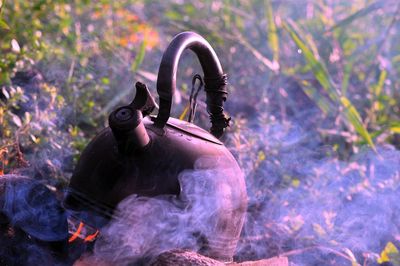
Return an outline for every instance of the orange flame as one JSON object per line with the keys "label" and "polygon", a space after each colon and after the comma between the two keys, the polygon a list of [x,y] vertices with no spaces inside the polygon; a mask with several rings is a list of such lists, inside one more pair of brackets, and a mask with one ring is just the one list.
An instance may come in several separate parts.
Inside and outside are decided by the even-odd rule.
{"label": "orange flame", "polygon": [[[78,227],[77,229],[72,235],[69,239],[68,242],[70,243],[74,241],[78,238],[83,238],[83,236],[80,236],[81,233],[83,229],[83,227],[86,225],[82,222],[80,222]],[[95,240],[99,233],[99,230],[96,230],[96,232],[87,236],[82,240],[85,242],[91,242]],[[85,234],[84,232],[83,234]]]}
{"label": "orange flame", "polygon": [[97,236],[99,233],[98,229],[94,234],[88,235],[84,240],[84,242],[90,242],[94,241]]}
{"label": "orange flame", "polygon": [[69,239],[68,241],[69,243],[73,242],[76,238],[78,238],[79,235],[84,225],[83,221],[82,223],[81,221],[80,223],[77,230],[76,231]]}

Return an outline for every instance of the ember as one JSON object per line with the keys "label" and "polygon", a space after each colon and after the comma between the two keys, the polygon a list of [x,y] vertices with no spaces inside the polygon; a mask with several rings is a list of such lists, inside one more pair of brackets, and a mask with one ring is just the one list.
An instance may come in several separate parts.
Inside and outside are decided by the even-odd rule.
{"label": "ember", "polygon": [[84,222],[79,222],[78,228],[75,230],[69,230],[69,234],[71,235],[68,240],[69,244],[79,238],[83,240],[85,242],[93,242],[97,237],[99,233],[99,230],[96,230],[95,233],[88,233],[90,230],[91,229],[87,230],[88,226],[83,223]]}
{"label": "ember", "polygon": [[80,236],[80,233],[84,225],[82,221],[81,223],[80,221],[78,229],[74,232],[73,233],[71,237],[69,238],[68,242],[72,242]]}

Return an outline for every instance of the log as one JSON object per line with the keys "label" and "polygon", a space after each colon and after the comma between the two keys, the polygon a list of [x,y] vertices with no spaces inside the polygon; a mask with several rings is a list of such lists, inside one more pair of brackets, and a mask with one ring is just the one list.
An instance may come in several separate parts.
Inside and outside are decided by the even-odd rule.
{"label": "log", "polygon": [[[150,266],[289,266],[288,257],[276,257],[254,261],[236,262],[224,263],[205,256],[199,254],[195,252],[184,250],[177,249],[168,251],[162,253],[157,256],[148,263],[145,263],[145,265]],[[116,264],[88,255],[84,255],[78,260],[74,264],[74,266],[90,266],[94,265],[99,266],[111,266]]]}
{"label": "log", "polygon": [[225,266],[285,266],[289,266],[288,257],[277,257],[255,261],[224,263],[210,258],[191,251],[179,250],[172,250],[160,254],[148,265],[153,266]]}
{"label": "log", "polygon": [[210,266],[224,266],[224,263],[210,258],[191,251],[188,251],[176,249],[177,250],[172,250],[164,252],[157,256],[149,265],[152,266]]}
{"label": "log", "polygon": [[274,258],[265,259],[254,261],[249,261],[238,263],[232,263],[226,265],[233,266],[289,266],[289,262],[287,257],[272,257]]}

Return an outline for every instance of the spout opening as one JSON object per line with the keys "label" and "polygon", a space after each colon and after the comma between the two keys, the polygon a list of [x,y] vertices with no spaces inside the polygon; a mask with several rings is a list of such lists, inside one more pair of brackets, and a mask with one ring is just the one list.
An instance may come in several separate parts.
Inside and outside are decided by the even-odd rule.
{"label": "spout opening", "polygon": [[110,114],[109,119],[109,124],[113,134],[118,146],[118,150],[121,154],[128,155],[133,153],[138,150],[143,151],[150,142],[150,138],[144,126],[142,121],[143,117],[141,112],[139,110],[135,110],[129,106],[125,106],[119,108]]}

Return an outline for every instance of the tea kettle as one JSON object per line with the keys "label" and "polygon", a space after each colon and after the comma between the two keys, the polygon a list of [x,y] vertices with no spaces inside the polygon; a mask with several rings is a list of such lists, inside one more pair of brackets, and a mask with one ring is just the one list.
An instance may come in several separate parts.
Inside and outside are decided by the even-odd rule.
{"label": "tea kettle", "polygon": [[[210,257],[225,261],[231,260],[242,228],[247,204],[247,194],[243,175],[237,162],[225,146],[218,140],[222,135],[230,120],[224,113],[223,104],[227,97],[227,77],[223,72],[219,59],[211,46],[203,37],[193,32],[184,32],[175,36],[162,57],[157,80],[157,91],[159,95],[159,109],[157,117],[150,115],[157,106],[146,85],[142,83],[136,82],[136,94],[131,104],[116,109],[109,115],[109,126],[103,130],[90,142],[81,155],[70,181],[64,204],[66,208],[77,211],[83,210],[102,215],[106,220],[110,218],[119,202],[131,195],[153,197],[159,195],[175,195],[180,200],[181,186],[178,178],[182,172],[195,169],[200,166],[197,162],[203,158],[215,158],[200,164],[202,169],[209,169],[221,167],[225,171],[222,178],[216,181],[216,190],[229,188],[229,196],[219,200],[225,209],[217,213],[215,218],[217,222],[214,234],[204,242],[201,252]],[[209,133],[193,124],[170,117],[173,95],[176,88],[176,77],[179,61],[184,50],[192,50],[199,59],[204,75],[207,108],[212,125]]]}

